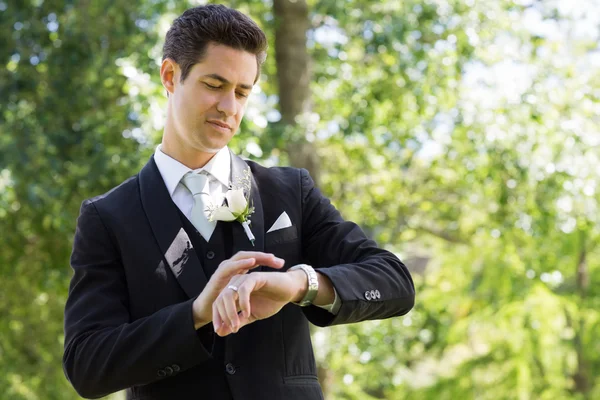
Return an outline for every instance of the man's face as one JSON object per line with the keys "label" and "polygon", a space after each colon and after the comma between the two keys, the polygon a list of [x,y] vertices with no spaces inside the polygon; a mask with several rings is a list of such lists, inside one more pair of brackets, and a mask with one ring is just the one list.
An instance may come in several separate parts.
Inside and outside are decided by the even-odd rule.
{"label": "man's face", "polygon": [[187,151],[193,150],[214,153],[226,146],[238,129],[245,111],[245,107],[257,74],[257,64],[255,55],[242,50],[238,50],[222,45],[209,44],[202,62],[194,65],[183,83],[180,82],[181,71],[177,67],[174,76],[174,89],[170,96],[170,104],[169,111],[178,145],[186,147]]}

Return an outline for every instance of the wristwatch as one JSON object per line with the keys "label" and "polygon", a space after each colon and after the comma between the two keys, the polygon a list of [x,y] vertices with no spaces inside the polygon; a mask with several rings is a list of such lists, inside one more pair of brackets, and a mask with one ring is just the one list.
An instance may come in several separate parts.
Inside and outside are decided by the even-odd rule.
{"label": "wristwatch", "polygon": [[293,270],[302,269],[306,273],[308,280],[308,288],[306,293],[304,297],[297,303],[293,303],[302,307],[311,306],[317,295],[319,287],[317,274],[313,268],[309,265],[305,264],[299,264],[289,268],[288,272]]}

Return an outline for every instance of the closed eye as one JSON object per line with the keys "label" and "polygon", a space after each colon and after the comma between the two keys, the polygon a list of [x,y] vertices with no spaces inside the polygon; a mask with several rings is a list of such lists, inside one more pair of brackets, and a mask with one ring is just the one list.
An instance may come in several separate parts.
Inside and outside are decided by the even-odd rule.
{"label": "closed eye", "polygon": [[[215,86],[205,82],[203,82],[206,87],[212,90],[218,90],[223,88],[223,86]],[[240,98],[247,98],[248,96],[248,95],[242,92],[236,92],[236,96]]]}

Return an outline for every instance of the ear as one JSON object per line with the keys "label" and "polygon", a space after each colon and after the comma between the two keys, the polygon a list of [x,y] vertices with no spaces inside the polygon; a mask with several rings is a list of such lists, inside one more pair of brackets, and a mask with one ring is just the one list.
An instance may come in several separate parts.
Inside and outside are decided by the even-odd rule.
{"label": "ear", "polygon": [[160,74],[162,83],[167,92],[167,96],[175,92],[175,84],[178,78],[180,69],[177,63],[173,59],[167,58],[161,64]]}

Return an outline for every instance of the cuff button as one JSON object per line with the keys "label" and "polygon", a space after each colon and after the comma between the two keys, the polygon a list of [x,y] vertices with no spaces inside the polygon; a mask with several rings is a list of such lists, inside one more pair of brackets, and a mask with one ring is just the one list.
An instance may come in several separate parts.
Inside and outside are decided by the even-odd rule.
{"label": "cuff button", "polygon": [[234,375],[236,373],[236,369],[234,365],[233,367],[233,364],[229,363],[226,366],[226,372],[231,375]]}

